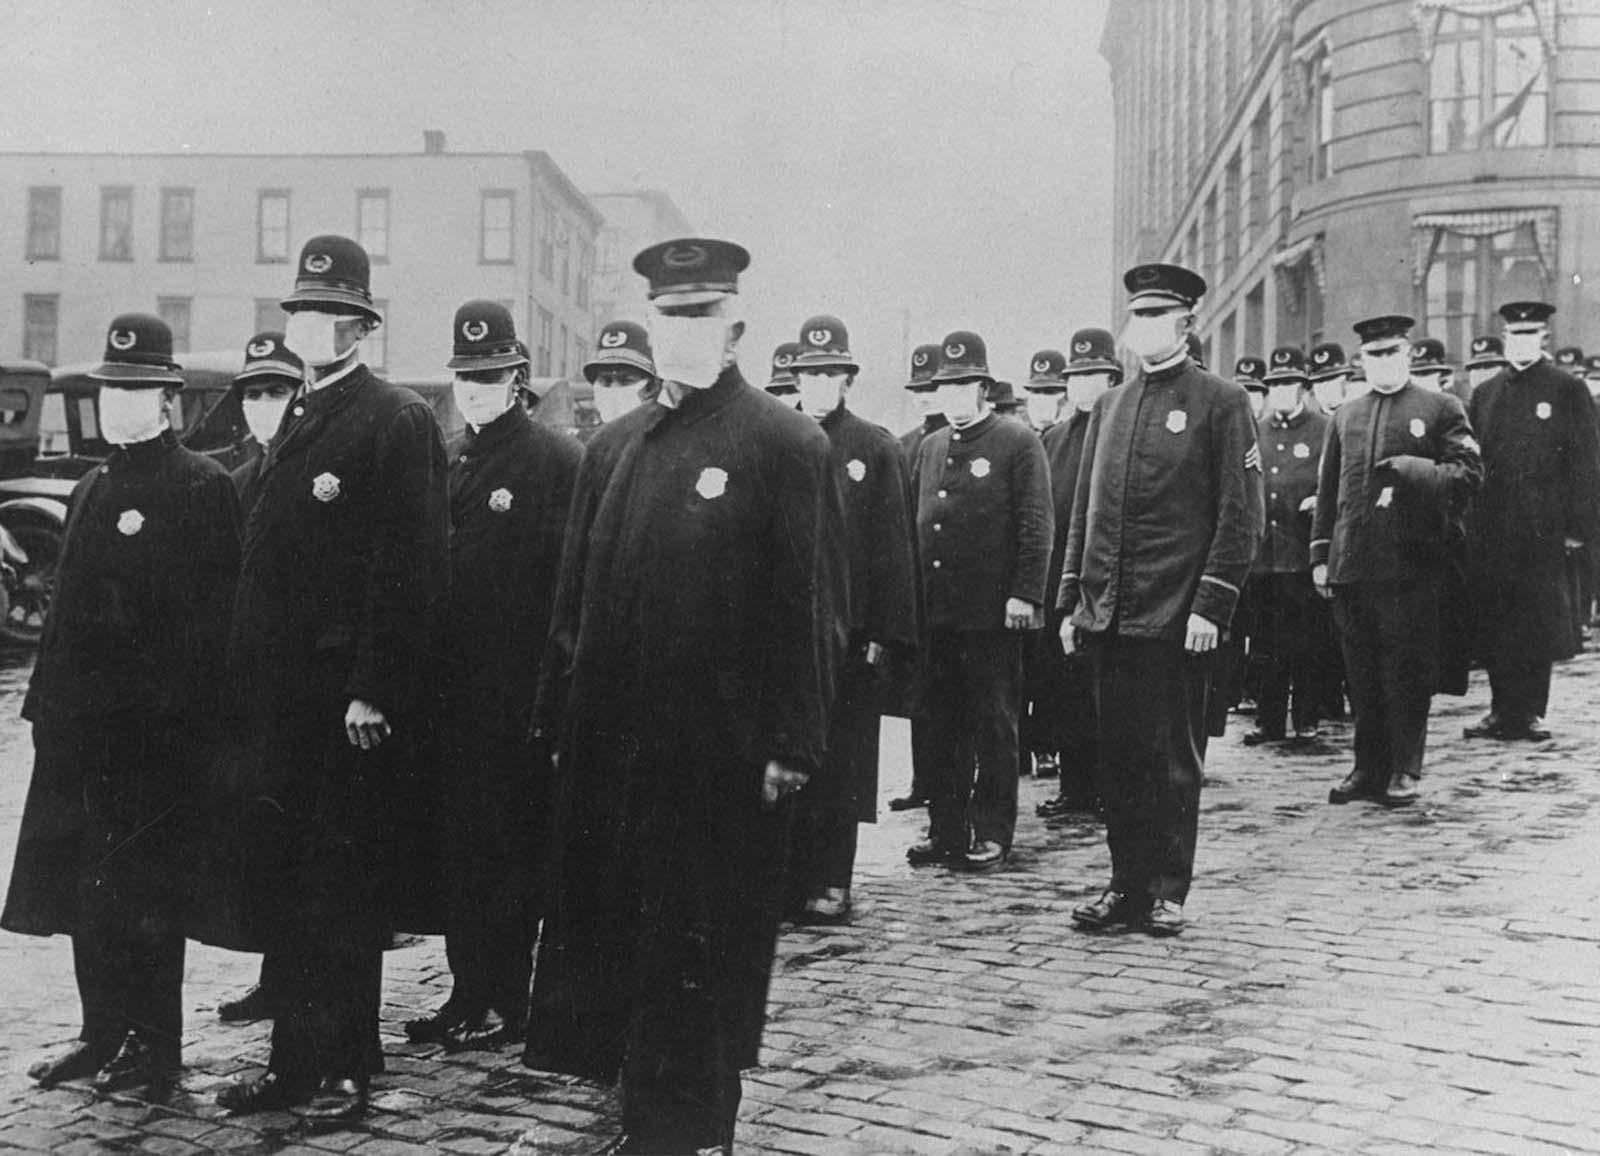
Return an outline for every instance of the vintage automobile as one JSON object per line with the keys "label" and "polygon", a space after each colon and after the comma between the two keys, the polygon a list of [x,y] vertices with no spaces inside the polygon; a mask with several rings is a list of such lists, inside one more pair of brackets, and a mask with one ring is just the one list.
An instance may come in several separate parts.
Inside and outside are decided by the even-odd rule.
{"label": "vintage automobile", "polygon": [[37,361],[0,360],[0,643],[35,643],[42,625],[60,545],[60,524],[66,507],[55,483],[36,486],[19,484],[19,479],[31,473],[39,451],[41,421],[50,380],[48,368]]}

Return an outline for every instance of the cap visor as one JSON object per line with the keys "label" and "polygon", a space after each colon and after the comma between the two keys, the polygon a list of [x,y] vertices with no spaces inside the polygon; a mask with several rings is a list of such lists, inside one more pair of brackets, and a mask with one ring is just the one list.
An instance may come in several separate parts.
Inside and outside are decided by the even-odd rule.
{"label": "cap visor", "polygon": [[1071,363],[1061,371],[1064,377],[1087,373],[1110,372],[1121,374],[1123,370],[1120,363],[1113,361],[1101,359],[1083,360]]}
{"label": "cap visor", "polygon": [[1297,371],[1287,372],[1283,370],[1266,374],[1262,380],[1268,385],[1281,384],[1303,384],[1310,380],[1307,374]]}
{"label": "cap visor", "polygon": [[516,352],[511,352],[479,357],[454,355],[447,363],[446,368],[453,370],[480,371],[508,368],[529,363],[529,359]]}
{"label": "cap visor", "polygon": [[655,373],[653,362],[642,354],[630,349],[621,348],[600,353],[584,364],[582,371],[585,377],[590,380],[603,368],[610,366],[617,366],[634,369],[653,377]]}
{"label": "cap visor", "polygon": [[247,368],[235,377],[235,382],[267,378],[289,379],[298,383],[304,380],[304,373],[297,367],[287,362],[263,361]]}
{"label": "cap visor", "polygon": [[793,369],[797,372],[808,369],[841,369],[851,372],[859,372],[859,366],[847,356],[830,354],[802,354],[795,358]]}
{"label": "cap visor", "polygon": [[650,302],[659,308],[687,307],[712,303],[733,295],[736,291],[732,289],[710,287],[688,290],[673,290],[649,295]]}
{"label": "cap visor", "polygon": [[279,302],[285,312],[294,312],[297,306],[327,306],[327,311],[347,315],[364,316],[381,324],[383,320],[382,315],[369,303],[356,294],[329,288],[296,290]]}
{"label": "cap visor", "polygon": [[86,375],[92,379],[134,385],[145,384],[153,387],[163,385],[185,385],[185,379],[176,371],[155,366],[140,366],[121,363],[102,363]]}
{"label": "cap visor", "polygon": [[995,379],[987,372],[967,370],[961,370],[946,374],[942,372],[936,374],[933,380],[932,385],[971,384],[981,383],[992,384]]}

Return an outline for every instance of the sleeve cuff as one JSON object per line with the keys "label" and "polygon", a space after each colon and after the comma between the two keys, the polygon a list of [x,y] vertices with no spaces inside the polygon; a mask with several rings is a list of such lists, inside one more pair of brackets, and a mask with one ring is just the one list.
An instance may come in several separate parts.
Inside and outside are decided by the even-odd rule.
{"label": "sleeve cuff", "polygon": [[1191,611],[1225,628],[1230,624],[1239,596],[1239,588],[1222,579],[1209,575],[1203,575],[1195,595]]}

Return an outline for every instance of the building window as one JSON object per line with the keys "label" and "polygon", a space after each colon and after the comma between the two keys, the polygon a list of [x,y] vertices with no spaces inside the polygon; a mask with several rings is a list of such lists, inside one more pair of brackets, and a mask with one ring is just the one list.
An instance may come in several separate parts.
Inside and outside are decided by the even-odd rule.
{"label": "building window", "polygon": [[362,340],[361,359],[372,369],[384,372],[388,367],[387,359],[390,314],[388,299],[378,300],[374,299],[374,308],[384,318],[384,322]]}
{"label": "building window", "polygon": [[1250,174],[1248,200],[1248,221],[1250,231],[1266,231],[1268,224],[1269,200],[1269,151],[1271,112],[1271,103],[1265,103],[1252,122],[1250,133]]}
{"label": "building window", "polygon": [[535,362],[534,375],[540,377],[551,377],[553,326],[553,314],[542,306],[538,310],[538,331],[535,352]]}
{"label": "building window", "polygon": [[120,186],[116,187],[101,187],[101,219],[99,259],[103,261],[132,261],[132,207],[133,191],[131,187]]}
{"label": "building window", "polygon": [[1420,12],[1429,80],[1430,150],[1435,153],[1509,147],[1539,147],[1548,144],[1550,115],[1548,53],[1533,2],[1504,6],[1495,14],[1471,15],[1438,7]]}
{"label": "building window", "polygon": [[284,332],[286,316],[277,298],[259,298],[254,301],[254,332]]}
{"label": "building window", "polygon": [[194,190],[189,188],[163,188],[161,192],[160,255],[161,261],[188,262],[194,259]]}
{"label": "building window", "polygon": [[1307,98],[1306,112],[1307,120],[1306,138],[1310,150],[1309,178],[1314,181],[1326,179],[1333,174],[1332,153],[1334,107],[1331,56],[1327,46],[1323,44],[1318,46],[1306,62]]}
{"label": "building window", "polygon": [[541,197],[539,203],[541,221],[539,239],[539,271],[548,280],[554,281],[554,215],[548,201]]}
{"label": "building window", "polygon": [[1237,344],[1237,313],[1229,313],[1221,324],[1217,341],[1217,351],[1218,361],[1212,368],[1213,373],[1230,379],[1239,354]]}
{"label": "building window", "polygon": [[581,308],[588,308],[590,304],[591,284],[594,266],[594,248],[588,241],[580,243],[576,290],[576,304]]}
{"label": "building window", "polygon": [[503,190],[485,190],[481,197],[480,244],[480,262],[490,264],[511,264],[514,259],[513,223],[514,196],[512,192]]}
{"label": "building window", "polygon": [[26,256],[29,261],[60,260],[60,242],[62,191],[60,187],[31,187],[29,191]]}
{"label": "building window", "polygon": [[286,190],[259,190],[258,195],[258,263],[287,263],[290,259],[290,193]]}
{"label": "building window", "polygon": [[1265,356],[1265,281],[1256,284],[1247,295],[1245,300],[1243,333],[1241,338],[1240,355]]}
{"label": "building window", "polygon": [[1239,191],[1241,176],[1241,157],[1236,152],[1225,168],[1219,196],[1219,207],[1221,214],[1220,228],[1222,245],[1220,275],[1224,279],[1231,275],[1238,262],[1240,254],[1240,230]]}
{"label": "building window", "polygon": [[363,190],[358,193],[357,216],[357,240],[374,263],[386,263],[389,258],[390,201],[388,190]]}
{"label": "building window", "polygon": [[1554,288],[1555,210],[1525,210],[1418,217],[1416,223],[1418,273],[1418,314],[1426,319],[1426,334],[1443,340],[1453,354],[1468,349],[1473,335],[1494,330],[1494,313],[1499,305],[1511,300],[1551,300]]}
{"label": "building window", "polygon": [[57,364],[58,356],[59,296],[55,294],[30,294],[24,296],[24,336],[22,354],[24,358],[39,361],[49,365]]}
{"label": "building window", "polygon": [[174,352],[186,352],[190,349],[191,329],[192,297],[158,297],[157,302],[157,314],[168,326],[172,333]]}
{"label": "building window", "polygon": [[557,233],[557,243],[559,252],[560,274],[560,286],[563,296],[570,297],[572,293],[571,276],[572,267],[571,252],[572,233],[570,224],[563,220],[559,225]]}

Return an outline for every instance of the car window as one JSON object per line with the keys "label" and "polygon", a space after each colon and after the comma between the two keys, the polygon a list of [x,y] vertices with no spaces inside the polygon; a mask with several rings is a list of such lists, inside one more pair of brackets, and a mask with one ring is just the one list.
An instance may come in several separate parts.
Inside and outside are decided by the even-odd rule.
{"label": "car window", "polygon": [[67,455],[70,451],[70,434],[68,428],[65,398],[59,393],[47,393],[42,401],[40,431],[40,454],[45,455]]}
{"label": "car window", "polygon": [[95,396],[85,396],[78,399],[78,410],[81,435],[84,439],[93,440],[98,440],[100,436]]}

